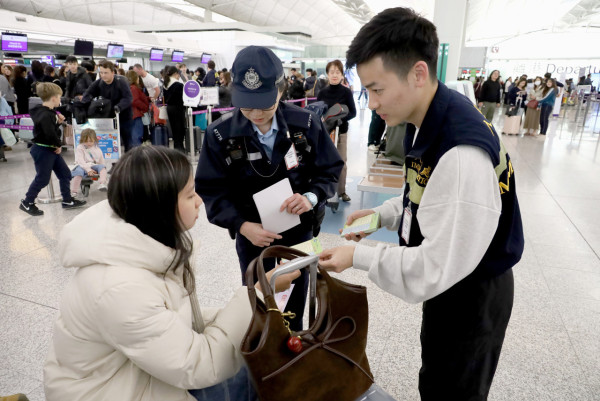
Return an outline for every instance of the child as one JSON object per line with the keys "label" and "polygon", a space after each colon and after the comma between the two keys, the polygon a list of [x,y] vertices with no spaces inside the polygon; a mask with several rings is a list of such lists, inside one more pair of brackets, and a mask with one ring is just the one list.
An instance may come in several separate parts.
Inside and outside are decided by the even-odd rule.
{"label": "child", "polygon": [[64,116],[53,110],[60,105],[62,90],[58,85],[51,83],[38,83],[37,92],[43,103],[31,109],[30,114],[34,124],[32,146],[30,152],[35,164],[36,175],[19,207],[19,208],[32,216],[41,216],[44,212],[37,208],[34,202],[40,191],[49,184],[53,170],[59,180],[61,194],[63,198],[62,205],[63,209],[71,209],[83,206],[87,202],[73,199],[70,192],[71,172],[61,155],[60,124],[65,120]]}
{"label": "child", "polygon": [[83,177],[87,175],[91,177],[99,175],[99,191],[107,191],[106,179],[107,181],[107,173],[102,151],[98,146],[98,141],[95,130],[88,128],[83,130],[81,134],[80,143],[77,147],[75,153],[75,160],[77,167],[72,171],[71,192],[73,196],[77,195]]}
{"label": "child", "polygon": [[[194,274],[190,259],[193,242],[188,232],[195,224],[202,201],[195,192],[191,165],[184,154],[166,147],[142,146],[128,151],[114,167],[108,190],[108,199],[86,210],[65,226],[60,235],[58,253],[63,266],[78,269],[64,292],[50,350],[44,368],[45,395],[48,401],[77,400],[95,401],[106,400],[152,401],[173,400],[190,401],[207,400],[255,401],[256,397],[238,349],[253,315],[246,287],[240,287],[232,298],[222,309],[200,308],[197,298]],[[286,289],[299,272],[278,277],[277,290]]]}

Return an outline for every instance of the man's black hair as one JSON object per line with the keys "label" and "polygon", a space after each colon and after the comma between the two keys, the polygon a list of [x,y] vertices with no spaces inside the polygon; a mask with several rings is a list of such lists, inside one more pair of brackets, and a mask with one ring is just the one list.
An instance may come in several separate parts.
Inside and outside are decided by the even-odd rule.
{"label": "man's black hair", "polygon": [[78,63],[78,61],[76,57],[72,55],[66,56],[65,63]]}
{"label": "man's black hair", "polygon": [[422,60],[428,64],[430,78],[435,81],[437,65],[439,45],[436,29],[433,23],[417,14],[412,9],[399,7],[387,9],[378,14],[362,27],[352,42],[346,54],[346,64],[347,70],[358,64],[366,63],[377,56],[381,57],[385,68],[396,72],[400,78],[405,78],[408,73],[415,63]]}

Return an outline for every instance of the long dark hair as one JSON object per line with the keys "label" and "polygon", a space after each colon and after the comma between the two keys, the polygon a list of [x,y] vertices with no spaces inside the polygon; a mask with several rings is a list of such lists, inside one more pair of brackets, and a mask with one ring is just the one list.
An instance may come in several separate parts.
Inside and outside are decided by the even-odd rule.
{"label": "long dark hair", "polygon": [[[555,79],[549,78],[541,84],[543,85],[542,95],[545,97],[551,89],[554,89],[557,93],[558,91]],[[547,84],[547,83],[549,79],[552,83],[552,87],[548,87]]]}
{"label": "long dark hair", "polygon": [[114,167],[107,194],[109,203],[114,212],[125,221],[135,226],[143,233],[176,251],[175,255],[168,268],[175,271],[182,266],[184,286],[190,294],[194,291],[195,283],[193,271],[189,261],[193,248],[193,242],[180,219],[178,209],[178,195],[188,182],[192,173],[192,167],[185,155],[178,151],[159,146],[140,146],[126,153]]}
{"label": "long dark hair", "polygon": [[164,85],[165,88],[168,87],[170,82],[172,78],[170,77],[176,73],[180,74],[179,73],[181,72],[174,66],[169,66],[166,70],[165,72]]}

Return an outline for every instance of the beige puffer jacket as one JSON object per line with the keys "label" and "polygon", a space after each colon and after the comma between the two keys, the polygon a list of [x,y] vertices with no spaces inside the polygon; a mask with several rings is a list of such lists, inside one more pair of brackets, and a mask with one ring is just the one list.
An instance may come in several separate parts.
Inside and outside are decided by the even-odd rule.
{"label": "beige puffer jacket", "polygon": [[201,335],[192,330],[193,313],[190,298],[183,286],[181,274],[165,273],[173,255],[173,250],[156,241],[116,216],[105,200],[83,212],[63,228],[59,243],[60,260],[65,267],[78,269],[63,295],[44,372],[45,393],[48,401],[98,401],[102,400],[155,401],[196,400],[185,390],[210,386],[233,376],[239,369],[242,362],[239,352],[239,345],[251,319],[251,312],[246,287],[240,288],[230,302],[222,309],[202,309],[204,330]]}

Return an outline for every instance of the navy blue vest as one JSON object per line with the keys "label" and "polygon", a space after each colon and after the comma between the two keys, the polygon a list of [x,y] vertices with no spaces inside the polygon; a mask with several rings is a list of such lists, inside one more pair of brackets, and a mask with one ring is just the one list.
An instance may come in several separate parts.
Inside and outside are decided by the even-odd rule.
{"label": "navy blue vest", "polygon": [[[400,236],[400,245],[411,247],[420,245],[423,239],[416,216],[422,196],[429,179],[441,157],[450,149],[459,145],[469,145],[481,148],[488,154],[495,168],[501,193],[502,209],[497,229],[490,245],[478,266],[472,274],[483,277],[494,277],[508,270],[520,260],[524,246],[524,238],[521,217],[516,192],[514,172],[510,158],[492,125],[466,97],[438,82],[438,88],[421,126],[415,143],[413,145],[416,129],[414,125],[408,123],[404,145],[406,153],[405,169],[406,173],[406,183],[404,197],[404,207],[411,206],[412,213],[411,230],[408,244]],[[401,223],[399,233],[403,228]]]}

